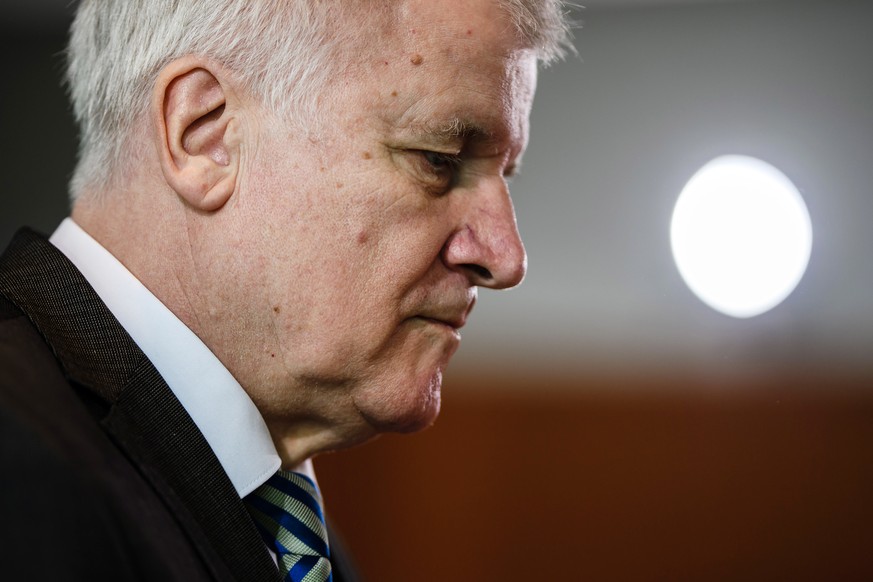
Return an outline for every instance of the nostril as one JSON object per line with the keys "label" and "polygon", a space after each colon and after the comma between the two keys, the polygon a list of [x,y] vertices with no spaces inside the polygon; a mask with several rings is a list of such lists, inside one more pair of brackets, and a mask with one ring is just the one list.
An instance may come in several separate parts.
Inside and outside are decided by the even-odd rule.
{"label": "nostril", "polygon": [[491,272],[486,268],[476,264],[464,264],[463,267],[473,272],[477,277],[482,279],[486,281],[490,281],[493,277]]}

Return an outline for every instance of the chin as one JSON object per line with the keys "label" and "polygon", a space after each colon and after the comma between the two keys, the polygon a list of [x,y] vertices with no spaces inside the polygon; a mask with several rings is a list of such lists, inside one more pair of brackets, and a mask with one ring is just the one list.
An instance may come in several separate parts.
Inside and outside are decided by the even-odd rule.
{"label": "chin", "polygon": [[434,423],[439,414],[441,402],[442,369],[438,369],[426,377],[415,378],[403,383],[397,383],[390,387],[383,386],[374,388],[372,392],[363,394],[355,402],[360,413],[372,428],[379,432],[411,433],[427,428]]}
{"label": "chin", "polygon": [[358,412],[374,431],[381,432],[409,433],[425,429],[434,423],[440,411],[443,372],[459,345],[459,338],[456,330],[446,333],[446,327],[414,321],[412,325],[401,327],[402,333],[396,337],[397,340],[371,368],[373,373],[360,385],[353,398]]}
{"label": "chin", "polygon": [[395,432],[407,433],[414,432],[430,427],[436,420],[439,414],[441,407],[442,371],[438,370],[427,382],[427,387],[423,392],[420,404],[412,410],[408,410],[406,415],[398,421],[391,430]]}

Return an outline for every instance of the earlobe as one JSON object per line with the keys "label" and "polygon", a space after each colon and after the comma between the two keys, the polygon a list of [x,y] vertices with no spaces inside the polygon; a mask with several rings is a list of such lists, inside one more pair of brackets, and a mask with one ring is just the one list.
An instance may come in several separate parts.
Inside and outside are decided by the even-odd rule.
{"label": "earlobe", "polygon": [[239,158],[232,117],[228,111],[226,90],[217,76],[203,63],[191,58],[174,61],[162,70],[155,86],[152,108],[157,147],[163,174],[168,185],[187,203],[198,210],[213,211],[222,207],[235,192]]}

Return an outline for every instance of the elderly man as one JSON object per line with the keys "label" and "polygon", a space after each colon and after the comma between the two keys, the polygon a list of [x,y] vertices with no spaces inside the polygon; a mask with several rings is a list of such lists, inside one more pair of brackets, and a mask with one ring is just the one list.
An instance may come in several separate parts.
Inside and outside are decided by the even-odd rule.
{"label": "elderly man", "polygon": [[439,412],[441,379],[480,287],[508,288],[521,282],[527,264],[506,185],[525,148],[538,61],[556,58],[568,41],[559,2],[552,0],[361,1],[199,0],[82,0],[71,31],[68,78],[75,114],[81,128],[80,159],[71,183],[73,211],[48,241],[24,229],[0,260],[0,363],[2,367],[3,565],[11,579],[138,580],[338,580],[348,576],[336,551],[331,555],[310,459],[319,453],[362,443],[382,431],[415,431],[431,424]]}

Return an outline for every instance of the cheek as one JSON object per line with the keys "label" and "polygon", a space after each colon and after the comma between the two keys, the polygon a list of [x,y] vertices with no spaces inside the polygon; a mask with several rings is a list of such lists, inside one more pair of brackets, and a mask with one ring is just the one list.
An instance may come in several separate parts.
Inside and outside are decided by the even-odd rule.
{"label": "cheek", "polygon": [[411,291],[420,285],[439,258],[446,234],[444,202],[426,197],[379,165],[384,160],[364,158],[343,164],[337,161],[308,160],[319,165],[315,178],[301,184],[293,178],[302,171],[291,164],[273,168],[251,183],[247,205],[265,261],[264,278],[271,309],[280,309],[271,316],[277,349],[270,352],[283,351],[287,361],[339,375],[350,374],[347,369],[371,364],[385,348],[400,321],[411,314],[403,312]]}

